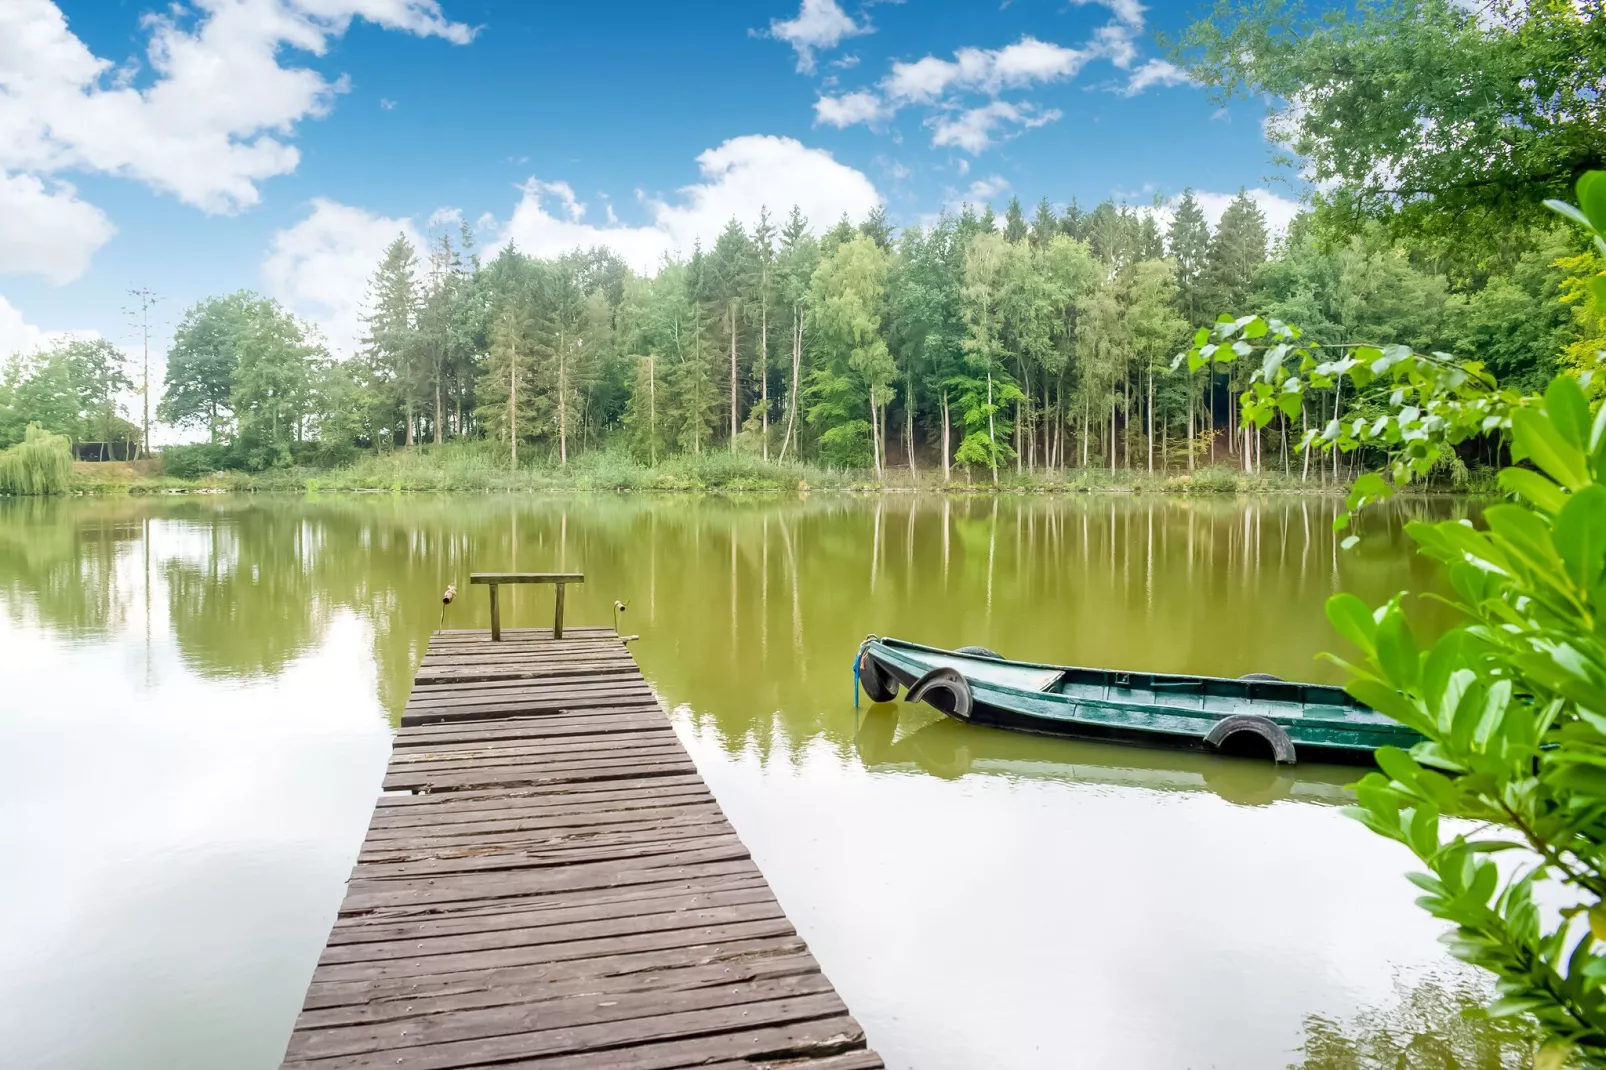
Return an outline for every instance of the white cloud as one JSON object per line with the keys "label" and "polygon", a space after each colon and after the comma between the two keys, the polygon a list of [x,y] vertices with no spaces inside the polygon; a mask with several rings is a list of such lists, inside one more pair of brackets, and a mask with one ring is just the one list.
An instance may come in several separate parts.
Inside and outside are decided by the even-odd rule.
{"label": "white cloud", "polygon": [[[877,86],[879,95],[863,90],[820,99],[816,105],[817,121],[841,127],[860,122],[876,124],[905,107],[922,106],[935,111],[924,121],[933,131],[933,146],[955,145],[975,154],[996,143],[995,130],[1007,124],[1026,129],[1055,120],[1061,113],[1030,101],[1000,101],[1002,93],[1076,78],[1088,63],[1099,59],[1131,74],[1118,87],[1127,96],[1135,95],[1152,86],[1185,84],[1191,81],[1181,69],[1164,60],[1150,59],[1135,70],[1146,8],[1137,0],[1072,0],[1080,4],[1097,4],[1110,10],[1115,19],[1095,29],[1083,47],[1070,47],[1029,36],[998,49],[966,47],[955,50],[952,60],[929,55],[910,61],[895,60]],[[987,97],[988,103],[977,104],[975,96]]]}
{"label": "white cloud", "polygon": [[791,45],[797,54],[797,70],[808,74],[814,70],[814,51],[832,48],[845,38],[872,32],[870,25],[856,23],[842,9],[835,0],[802,0],[798,16],[788,20],[771,20],[770,35]]}
{"label": "white cloud", "polygon": [[299,122],[325,114],[348,84],[307,68],[281,65],[285,52],[295,50],[322,57],[357,17],[390,29],[466,44],[474,31],[444,18],[437,0],[200,0],[174,4],[142,21],[149,34],[144,61],[119,68],[93,53],[69,28],[61,9],[51,0],[5,0],[0,5],[0,170],[39,178],[72,171],[108,174],[138,181],[209,212],[232,212],[260,202],[259,182],[295,170],[300,156],[290,141]]}
{"label": "white cloud", "polygon": [[1025,129],[1038,127],[1059,119],[1062,113],[1056,109],[1039,109],[1029,104],[1014,105],[1006,101],[996,100],[988,104],[953,114],[936,116],[927,121],[933,130],[932,144],[937,147],[952,146],[976,155],[995,143],[994,132],[1003,126],[1015,125]]}
{"label": "white cloud", "polygon": [[[751,135],[731,139],[697,157],[704,181],[681,188],[674,202],[642,197],[653,220],[646,225],[598,225],[586,221],[586,205],[577,201],[565,183],[544,183],[533,179],[523,187],[523,196],[501,234],[501,241],[514,241],[523,251],[547,256],[580,246],[607,245],[639,271],[655,271],[665,255],[689,252],[695,242],[711,243],[732,217],[751,225],[766,206],[773,217],[786,214],[795,203],[817,229],[829,228],[843,213],[860,219],[882,201],[870,178],[819,149],[809,148],[794,139],[763,135]],[[548,210],[548,202],[556,198],[557,213]]]}
{"label": "white cloud", "polygon": [[0,225],[0,274],[34,274],[56,284],[68,283],[86,273],[93,254],[117,232],[102,210],[78,198],[73,186],[59,182],[48,183],[35,175],[0,173],[0,220],[13,221],[8,225]]}
{"label": "white cloud", "polygon": [[386,246],[400,234],[422,250],[423,239],[411,220],[377,216],[360,209],[321,198],[314,200],[312,213],[304,220],[275,234],[261,272],[265,291],[295,313],[318,324],[334,350],[348,355],[356,351],[363,332],[361,317],[368,284]]}
{"label": "white cloud", "polygon": [[913,62],[895,62],[880,85],[887,97],[898,104],[934,102],[947,92],[958,90],[977,91],[995,95],[1002,90],[1074,77],[1092,54],[1025,36],[1018,41],[1001,49],[960,48],[951,62],[929,55]]}
{"label": "white cloud", "polygon": [[[638,196],[652,218],[644,225],[620,225],[605,201],[603,223],[590,222],[588,208],[569,183],[531,178],[520,187],[521,196],[505,223],[485,216],[476,225],[490,236],[487,252],[512,243],[524,252],[545,257],[578,248],[608,246],[639,271],[653,273],[667,255],[689,252],[695,242],[711,243],[732,217],[751,225],[765,206],[778,219],[796,204],[818,231],[828,228],[844,213],[861,219],[882,200],[866,175],[835,160],[829,154],[787,138],[753,135],[729,140],[697,157],[703,181],[680,189],[673,201]],[[335,349],[352,353],[361,335],[361,316],[369,280],[386,245],[401,233],[422,249],[422,236],[410,219],[387,218],[321,198],[306,219],[275,235],[261,273],[265,290],[300,315],[319,324]],[[455,209],[432,214],[427,227],[445,226],[461,216]]]}
{"label": "white cloud", "polygon": [[1072,2],[1080,6],[1096,5],[1105,7],[1113,13],[1121,23],[1134,28],[1141,28],[1144,24],[1144,14],[1146,7],[1137,0],[1072,0]]}
{"label": "white cloud", "polygon": [[973,181],[967,193],[968,200],[974,203],[987,203],[1011,187],[1010,183],[1000,175],[994,174],[984,178]]}
{"label": "white cloud", "polygon": [[1195,85],[1193,78],[1183,69],[1167,61],[1159,59],[1150,59],[1136,69],[1132,74],[1122,94],[1128,96],[1134,96],[1153,86]]}
{"label": "white cloud", "polygon": [[27,321],[21,312],[9,303],[4,296],[0,294],[0,362],[14,354],[30,354],[45,348],[61,340],[76,338],[91,339],[99,337],[97,332],[85,330],[59,331],[46,331]]}
{"label": "white cloud", "polygon": [[891,111],[874,93],[867,91],[857,91],[834,97],[822,94],[817,100],[815,106],[815,122],[840,128],[858,123],[875,124],[890,116]]}

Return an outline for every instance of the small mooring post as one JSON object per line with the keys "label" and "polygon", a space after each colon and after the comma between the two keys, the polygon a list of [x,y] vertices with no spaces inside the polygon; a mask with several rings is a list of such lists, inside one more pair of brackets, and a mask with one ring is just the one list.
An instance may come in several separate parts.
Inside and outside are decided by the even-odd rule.
{"label": "small mooring post", "polygon": [[584,573],[503,572],[499,573],[471,573],[470,584],[484,584],[489,586],[491,641],[500,641],[501,631],[498,588],[503,584],[555,584],[555,609],[552,639],[559,640],[563,638],[563,625],[565,602],[565,588],[567,584],[584,582]]}

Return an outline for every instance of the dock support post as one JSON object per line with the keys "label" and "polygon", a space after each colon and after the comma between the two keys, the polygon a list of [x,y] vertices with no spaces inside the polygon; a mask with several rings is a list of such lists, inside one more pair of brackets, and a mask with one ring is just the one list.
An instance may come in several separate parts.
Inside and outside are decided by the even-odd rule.
{"label": "dock support post", "polygon": [[563,625],[566,584],[558,581],[555,585],[555,611],[553,631],[553,640],[559,640],[563,639]]}
{"label": "dock support post", "polygon": [[489,594],[491,641],[500,641],[500,622],[498,588],[498,584],[489,584]]}

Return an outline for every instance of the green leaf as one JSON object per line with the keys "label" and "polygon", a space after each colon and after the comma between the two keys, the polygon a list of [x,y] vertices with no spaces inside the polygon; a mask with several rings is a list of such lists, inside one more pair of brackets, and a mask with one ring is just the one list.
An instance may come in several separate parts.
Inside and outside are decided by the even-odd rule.
{"label": "green leaf", "polygon": [[1379,622],[1376,637],[1376,657],[1385,679],[1400,689],[1408,688],[1416,683],[1419,666],[1417,645],[1405,616],[1396,603],[1391,603]]}
{"label": "green leaf", "polygon": [[[1506,468],[1499,473],[1498,480],[1502,488],[1524,499],[1544,512],[1553,515],[1559,511],[1567,501],[1567,495],[1556,484],[1539,473],[1523,468]],[[1606,407],[1601,411],[1606,414]]]}
{"label": "green leaf", "polygon": [[1569,576],[1578,587],[1586,591],[1594,586],[1601,576],[1606,558],[1606,486],[1592,483],[1575,493],[1557,515],[1553,532],[1553,541],[1557,551],[1565,565]]}
{"label": "green leaf", "polygon": [[1384,746],[1377,750],[1374,757],[1379,767],[1392,780],[1408,787],[1414,787],[1423,770],[1407,752],[1392,746]]}
{"label": "green leaf", "polygon": [[1545,392],[1545,410],[1553,425],[1564,440],[1581,452],[1587,448],[1590,438],[1591,419],[1588,402],[1577,380],[1568,375],[1559,375],[1552,379]]}
{"label": "green leaf", "polygon": [[1377,624],[1370,607],[1355,595],[1347,593],[1341,593],[1328,598],[1326,605],[1326,613],[1334,628],[1354,645],[1368,655],[1374,654]]}
{"label": "green leaf", "polygon": [[1517,408],[1511,414],[1514,453],[1533,461],[1536,466],[1568,489],[1576,489],[1587,480],[1582,450],[1568,443],[1546,415],[1530,408]]}
{"label": "green leaf", "polygon": [[1592,170],[1584,173],[1577,181],[1576,190],[1580,209],[1596,232],[1606,233],[1606,171]]}
{"label": "green leaf", "polygon": [[1588,216],[1572,205],[1556,199],[1547,199],[1542,203],[1548,208],[1587,228],[1596,229]]}

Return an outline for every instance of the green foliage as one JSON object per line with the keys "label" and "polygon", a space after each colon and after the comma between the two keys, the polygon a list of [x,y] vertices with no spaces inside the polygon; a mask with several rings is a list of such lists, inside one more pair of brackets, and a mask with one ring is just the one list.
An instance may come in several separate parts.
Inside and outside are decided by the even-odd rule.
{"label": "green foliage", "polygon": [[20,495],[40,495],[65,493],[71,485],[72,459],[70,444],[66,436],[50,433],[37,424],[28,424],[22,441],[0,453],[0,493]]}
{"label": "green foliage", "polygon": [[[1328,617],[1360,655],[1344,661],[1350,694],[1425,736],[1410,753],[1386,747],[1376,753],[1380,769],[1356,784],[1357,815],[1369,828],[1408,847],[1428,869],[1410,878],[1425,893],[1418,904],[1455,927],[1447,939],[1453,954],[1496,975],[1499,994],[1491,1015],[1532,1014],[1549,1039],[1539,1062],[1558,1067],[1574,1053],[1589,1066],[1606,1064],[1606,935],[1606,406],[1593,412],[1578,378],[1557,376],[1539,397],[1499,385],[1482,365],[1398,346],[1315,346],[1283,322],[1248,316],[1198,332],[1189,367],[1246,360],[1254,366],[1242,404],[1246,420],[1261,422],[1296,405],[1308,385],[1329,385],[1338,377],[1387,397],[1375,419],[1334,422],[1306,443],[1347,450],[1368,443],[1387,452],[1386,471],[1362,476],[1350,491],[1352,509],[1389,497],[1395,487],[1425,474],[1459,443],[1475,435],[1508,432],[1515,466],[1503,471],[1500,484],[1513,500],[1487,508],[1482,531],[1463,521],[1407,525],[1423,554],[1445,567],[1461,623],[1434,640],[1414,634],[1400,595],[1375,609],[1344,593],[1328,601]],[[1554,203],[1606,253],[1606,172],[1592,172],[1578,182],[1578,207]],[[1588,286],[1606,291],[1606,274]],[[1503,867],[1491,856],[1508,851]]]}
{"label": "green foliage", "polygon": [[161,450],[162,465],[164,474],[173,478],[189,480],[199,479],[231,466],[228,446],[210,443],[167,446]]}
{"label": "green foliage", "polygon": [[1563,196],[1587,168],[1599,165],[1606,138],[1606,112],[1600,105],[1600,72],[1606,68],[1606,16],[1600,3],[1496,1],[1473,5],[1444,0],[1368,0],[1342,8],[1309,8],[1299,0],[1217,0],[1214,10],[1182,35],[1176,57],[1224,100],[1240,94],[1284,102],[1268,129],[1315,182],[1333,187],[1326,198],[1335,223],[1352,232],[1381,217],[1395,234],[1427,234],[1476,251],[1494,248],[1518,225],[1535,220],[1539,196]]}

